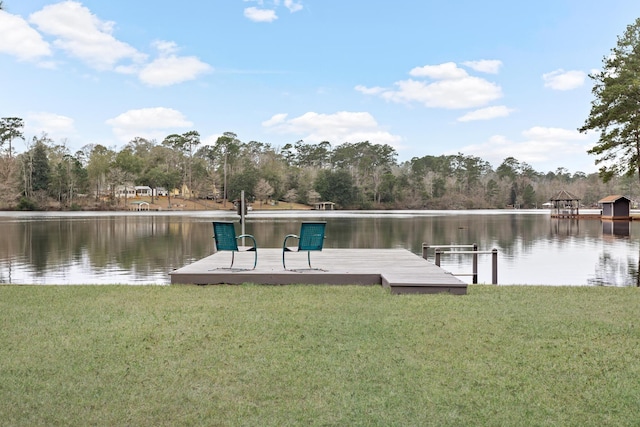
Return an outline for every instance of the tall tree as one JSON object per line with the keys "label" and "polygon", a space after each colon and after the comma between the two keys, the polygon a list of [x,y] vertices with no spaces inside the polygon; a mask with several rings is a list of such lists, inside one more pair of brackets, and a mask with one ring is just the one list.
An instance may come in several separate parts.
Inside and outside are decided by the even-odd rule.
{"label": "tall tree", "polygon": [[182,136],[184,140],[185,151],[188,158],[188,175],[189,195],[189,199],[193,194],[194,188],[193,179],[193,156],[195,148],[200,144],[200,134],[196,131],[190,131],[183,134]]}
{"label": "tall tree", "polygon": [[274,189],[269,183],[269,182],[262,178],[260,178],[254,189],[254,194],[256,198],[260,201],[260,206],[262,207],[264,201],[265,201],[274,193]]}
{"label": "tall tree", "polygon": [[223,206],[226,206],[226,202],[229,197],[228,180],[232,175],[240,150],[241,143],[236,134],[232,132],[224,132],[223,135],[218,138],[214,146],[214,150],[216,154],[221,160],[222,171],[219,175],[223,176]]}
{"label": "tall tree", "polygon": [[516,177],[520,168],[520,162],[513,157],[509,156],[510,157],[505,158],[501,164],[496,170],[496,172],[499,178],[502,179],[508,178],[510,180],[514,180]]}
{"label": "tall tree", "polygon": [[135,181],[135,180],[142,169],[142,159],[136,155],[130,147],[126,147],[119,151],[116,155],[114,159],[113,165],[123,170],[126,174],[126,180],[131,182]]}
{"label": "tall tree", "polygon": [[611,54],[603,59],[603,69],[590,75],[595,84],[592,91],[595,98],[592,102],[589,116],[579,131],[583,133],[592,130],[600,131],[599,142],[587,152],[599,156],[594,163],[602,165],[599,170],[601,178],[607,182],[617,175],[625,175],[632,176],[637,173],[640,180],[640,75],[640,17],[634,23],[628,26],[624,34],[618,37],[617,46],[611,50]]}
{"label": "tall tree", "polygon": [[[12,155],[12,141],[17,138],[24,139],[22,129],[24,128],[24,124],[23,119],[14,117],[6,117],[0,119],[0,147],[8,141],[8,153],[10,158]],[[1,7],[1,1],[0,3],[0,9]]]}
{"label": "tall tree", "polygon": [[297,201],[298,195],[297,190],[292,188],[287,191],[284,196],[284,200],[290,203],[290,208],[293,208],[292,203],[293,205],[293,202]]}
{"label": "tall tree", "polygon": [[99,144],[91,147],[87,169],[89,179],[95,188],[95,200],[98,201],[105,191],[105,186],[107,182],[107,176],[110,167],[115,157],[116,153],[102,145]]}
{"label": "tall tree", "polygon": [[336,171],[326,170],[321,170],[318,174],[315,184],[315,189],[325,201],[331,201],[343,208],[349,207],[356,198],[356,190],[350,173],[345,170],[341,169]]}
{"label": "tall tree", "polygon": [[51,176],[50,175],[51,173],[46,144],[52,141],[45,136],[37,140],[34,136],[35,143],[32,155],[32,173],[31,175],[32,191],[44,191],[48,190]]}
{"label": "tall tree", "polygon": [[251,165],[247,166],[242,172],[234,174],[229,180],[228,187],[228,191],[227,195],[230,200],[235,200],[240,199],[242,190],[245,190],[245,195],[248,200],[251,200],[256,197],[254,192],[259,179],[259,170]]}

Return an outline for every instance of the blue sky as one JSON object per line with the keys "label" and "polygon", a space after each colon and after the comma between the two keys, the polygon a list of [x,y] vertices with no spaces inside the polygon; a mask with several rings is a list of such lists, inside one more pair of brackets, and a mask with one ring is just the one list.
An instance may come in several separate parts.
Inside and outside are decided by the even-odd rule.
{"label": "blue sky", "polygon": [[[522,0],[396,0],[262,0],[173,1],[73,0],[5,0],[0,17],[0,117],[23,117],[26,137],[40,136],[42,132],[74,152],[86,144],[99,143],[118,150],[135,136],[160,141],[169,134],[198,130],[204,143],[212,143],[225,131],[235,132],[242,142],[259,141],[278,147],[301,140],[307,143],[330,142],[333,146],[364,141],[394,146],[400,162],[421,156],[463,153],[480,157],[496,167],[509,155],[543,173],[563,167],[571,171],[595,172],[594,157],[585,153],[597,140],[597,134],[578,134],[577,130],[589,114],[592,83],[587,74],[598,69],[626,27],[640,17],[639,0]],[[23,151],[27,145],[16,141],[17,151]]]}

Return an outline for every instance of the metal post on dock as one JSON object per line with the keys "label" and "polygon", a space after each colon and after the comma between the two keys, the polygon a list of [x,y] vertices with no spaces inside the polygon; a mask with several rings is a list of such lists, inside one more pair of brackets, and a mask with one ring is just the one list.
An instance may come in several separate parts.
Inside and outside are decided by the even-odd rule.
{"label": "metal post on dock", "polygon": [[478,281],[478,246],[475,242],[473,245],[473,252],[476,252],[473,254],[472,269],[472,283],[477,285]]}
{"label": "metal post on dock", "polygon": [[493,248],[491,252],[492,252],[492,284],[497,286],[498,282],[498,253],[497,249]]}
{"label": "metal post on dock", "polygon": [[441,255],[442,252],[440,248],[436,248],[435,251],[435,265],[439,267],[440,267]]}
{"label": "metal post on dock", "polygon": [[[245,232],[245,191],[241,189],[240,210],[240,216],[241,216],[240,220],[242,231],[241,231],[244,236]],[[246,245],[245,244],[245,238],[243,237],[242,240],[242,246]]]}

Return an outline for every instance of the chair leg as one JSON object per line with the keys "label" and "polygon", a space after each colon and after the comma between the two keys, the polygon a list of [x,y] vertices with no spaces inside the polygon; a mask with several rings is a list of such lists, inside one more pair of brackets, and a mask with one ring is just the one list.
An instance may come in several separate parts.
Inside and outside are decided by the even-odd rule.
{"label": "chair leg", "polygon": [[312,267],[311,268],[310,258],[310,251],[307,251],[308,257],[308,263],[310,270]]}
{"label": "chair leg", "polygon": [[231,269],[233,266],[234,261],[234,257],[235,251],[231,251],[232,255],[232,257],[231,264],[229,268]]}

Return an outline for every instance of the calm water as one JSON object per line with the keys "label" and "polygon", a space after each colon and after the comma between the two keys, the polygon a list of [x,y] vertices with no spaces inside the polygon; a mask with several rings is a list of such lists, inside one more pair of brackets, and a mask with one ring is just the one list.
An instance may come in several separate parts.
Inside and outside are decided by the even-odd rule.
{"label": "calm water", "polygon": [[[284,235],[298,232],[300,220],[320,219],[328,221],[325,248],[405,248],[420,255],[422,244],[478,244],[480,250],[498,249],[498,280],[500,284],[584,285],[638,286],[640,222],[604,223],[597,220],[551,220],[547,211],[469,211],[299,212],[285,212],[250,212],[245,225],[246,232],[254,235],[260,247],[281,247]],[[0,212],[0,284],[169,284],[168,272],[211,254],[213,250],[211,219],[237,219],[229,212],[212,212],[132,213],[26,213]],[[462,255],[444,257],[442,266],[453,273],[471,273],[470,258]],[[484,255],[479,260],[479,283],[491,283],[490,255]],[[460,277],[469,283],[470,278]]]}

